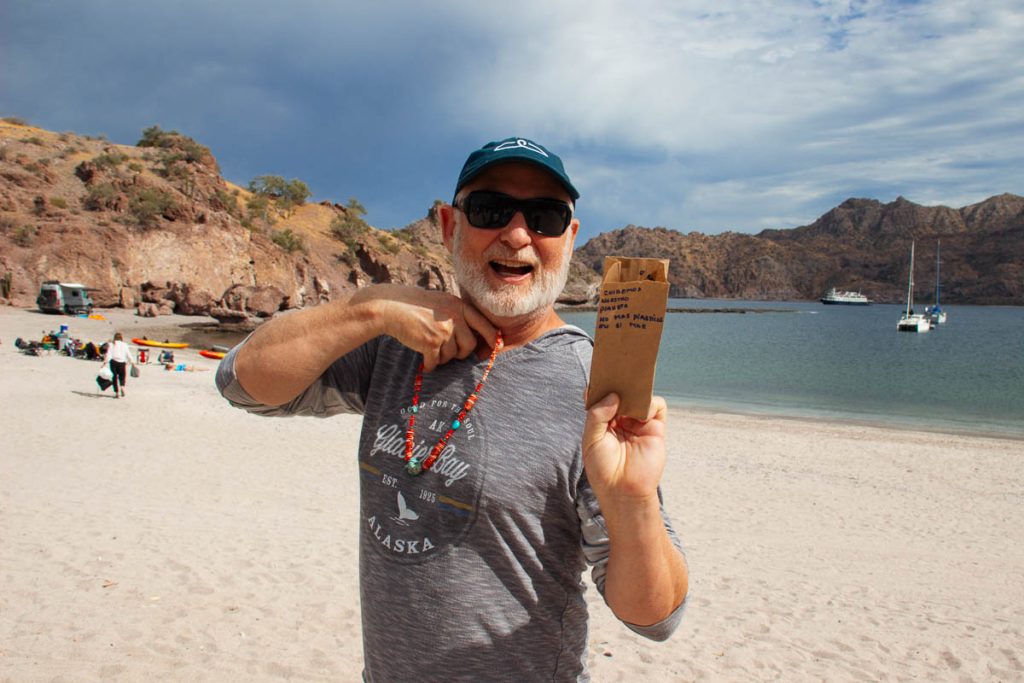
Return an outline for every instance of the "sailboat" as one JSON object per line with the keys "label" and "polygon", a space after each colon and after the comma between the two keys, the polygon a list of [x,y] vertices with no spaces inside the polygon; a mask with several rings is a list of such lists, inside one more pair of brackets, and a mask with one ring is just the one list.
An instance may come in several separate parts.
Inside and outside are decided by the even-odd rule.
{"label": "sailboat", "polygon": [[897,331],[918,332],[926,332],[930,330],[931,326],[929,318],[924,314],[915,314],[912,309],[913,295],[914,243],[912,240],[910,260],[910,268],[908,278],[908,289],[906,310],[902,315],[897,326]]}
{"label": "sailboat", "polygon": [[939,275],[940,267],[940,260],[939,256],[940,242],[937,242],[936,261],[935,303],[932,307],[926,308],[926,312],[929,316],[930,321],[932,326],[945,323],[947,318],[947,313],[941,309],[940,302],[940,279]]}

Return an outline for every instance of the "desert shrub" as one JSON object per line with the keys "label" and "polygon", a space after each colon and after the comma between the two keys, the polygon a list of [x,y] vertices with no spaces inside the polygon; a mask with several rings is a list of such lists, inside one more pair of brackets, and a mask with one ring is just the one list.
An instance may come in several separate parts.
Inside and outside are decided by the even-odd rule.
{"label": "desert shrub", "polygon": [[294,179],[287,181],[281,176],[262,175],[255,178],[249,183],[249,190],[255,194],[276,200],[280,207],[286,210],[303,205],[311,195],[307,185],[299,179]]}
{"label": "desert shrub", "polygon": [[348,245],[350,250],[355,251],[355,241],[369,232],[369,226],[361,217],[366,214],[366,209],[355,197],[351,197],[345,207],[346,213],[342,216],[338,216],[333,219],[329,229],[333,236]]}
{"label": "desert shrub", "polygon": [[7,123],[20,126],[29,126],[28,122],[24,119],[20,117],[12,116],[4,117],[2,120]]}
{"label": "desert shrub", "polygon": [[13,232],[11,239],[17,245],[23,247],[27,247],[31,245],[36,235],[36,229],[29,225],[22,225]]}
{"label": "desert shrub", "polygon": [[346,210],[350,213],[354,213],[360,217],[364,216],[367,212],[366,208],[361,203],[356,197],[350,197],[345,206]]}
{"label": "desert shrub", "polygon": [[287,228],[280,231],[274,231],[271,236],[272,241],[287,252],[292,253],[296,251],[305,251],[305,245],[302,236],[294,233],[291,229]]}
{"label": "desert shrub", "polygon": [[149,128],[144,129],[142,137],[135,145],[139,147],[151,147],[177,150],[176,157],[166,164],[181,159],[191,163],[198,162],[211,153],[209,149],[189,137],[182,134],[175,130],[167,131],[162,130],[157,124]]}
{"label": "desert shrub", "polygon": [[27,144],[31,144],[39,146],[43,146],[44,144],[43,140],[37,136],[33,136],[23,139],[20,141]]}
{"label": "desert shrub", "polygon": [[112,208],[117,197],[118,192],[112,183],[97,183],[89,187],[83,202],[83,207],[88,210],[93,211],[98,211],[108,208]]}
{"label": "desert shrub", "polygon": [[115,168],[128,159],[127,156],[116,151],[109,153],[103,153],[93,158],[93,162],[99,169],[110,169]]}
{"label": "desert shrub", "polygon": [[159,220],[171,210],[177,207],[177,203],[169,192],[157,188],[145,187],[135,191],[130,199],[128,209],[129,213],[134,219],[139,227],[146,229],[155,227],[159,224]]}
{"label": "desert shrub", "polygon": [[9,298],[12,290],[12,273],[8,270],[0,279],[0,294],[4,299]]}
{"label": "desert shrub", "polygon": [[50,204],[55,207],[61,209],[67,209],[68,205],[66,200],[61,197],[54,197],[49,200]]}
{"label": "desert shrub", "polygon": [[267,197],[259,195],[253,195],[248,201],[246,206],[249,214],[249,221],[258,219],[267,222],[274,222],[271,213],[270,201]]}
{"label": "desert shrub", "polygon": [[219,188],[214,191],[214,197],[217,204],[225,211],[234,216],[239,215],[239,207],[236,195],[225,190]]}
{"label": "desert shrub", "polygon": [[349,245],[350,249],[354,250],[354,242],[368,233],[370,228],[359,216],[351,214],[347,214],[343,216],[336,216],[331,223],[329,229],[333,237]]}
{"label": "desert shrub", "polygon": [[38,161],[31,161],[23,164],[23,168],[33,174],[39,177],[45,177],[46,173],[46,165]]}
{"label": "desert shrub", "polygon": [[381,246],[385,251],[391,254],[396,254],[401,250],[401,245],[399,241],[385,234],[381,236],[380,240]]}
{"label": "desert shrub", "polygon": [[128,168],[132,171],[139,173],[143,171],[143,165],[137,162],[132,162],[128,164]]}

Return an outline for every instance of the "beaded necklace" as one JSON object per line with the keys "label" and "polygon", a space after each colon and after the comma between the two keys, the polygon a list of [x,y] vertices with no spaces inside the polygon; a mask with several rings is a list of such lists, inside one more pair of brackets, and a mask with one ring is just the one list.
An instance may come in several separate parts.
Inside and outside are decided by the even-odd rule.
{"label": "beaded necklace", "polygon": [[466,399],[460,412],[447,431],[433,447],[427,457],[422,459],[413,456],[415,432],[415,421],[419,408],[419,394],[422,386],[424,365],[420,363],[414,383],[414,389],[405,443],[405,469],[410,475],[415,476],[430,469],[446,446],[450,438],[462,425],[464,420],[475,404],[493,366],[496,356],[503,346],[503,340],[500,331],[497,335],[496,342],[482,376],[474,390]]}

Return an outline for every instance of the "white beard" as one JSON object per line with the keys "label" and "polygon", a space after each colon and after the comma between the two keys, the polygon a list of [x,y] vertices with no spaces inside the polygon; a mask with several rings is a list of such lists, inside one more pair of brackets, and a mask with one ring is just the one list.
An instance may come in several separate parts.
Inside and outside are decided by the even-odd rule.
{"label": "white beard", "polygon": [[[542,313],[552,306],[566,284],[571,260],[572,239],[567,239],[561,263],[555,269],[543,268],[534,248],[530,245],[516,252],[499,241],[488,248],[479,260],[465,258],[462,253],[461,229],[455,230],[452,256],[455,274],[462,295],[482,310],[500,318],[517,318]],[[512,260],[533,266],[529,288],[525,293],[517,286],[508,286],[497,289],[488,281],[486,272],[491,260]]]}

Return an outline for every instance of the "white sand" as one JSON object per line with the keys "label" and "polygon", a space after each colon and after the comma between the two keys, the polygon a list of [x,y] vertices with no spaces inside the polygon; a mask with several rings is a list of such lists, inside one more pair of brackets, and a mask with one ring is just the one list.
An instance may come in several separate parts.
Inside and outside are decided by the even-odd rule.
{"label": "white sand", "polygon": [[[76,334],[102,342],[116,329],[193,322],[194,318],[145,319],[115,310],[107,322],[44,315],[0,308],[0,578],[0,681],[280,680],[358,681],[361,664],[357,563],[357,418],[267,420],[229,408],[212,385],[215,363],[187,350],[175,356],[210,372],[180,373],[148,365],[122,401],[100,396],[94,379],[100,364],[56,356],[30,357],[14,352],[15,336],[34,338],[64,322]],[[682,627],[668,643],[645,642],[618,624],[592,591],[591,669],[595,681],[822,681],[873,680],[1020,681],[1024,672],[1024,442],[673,410],[665,490],[668,507],[687,546],[691,573],[690,605]]]}

